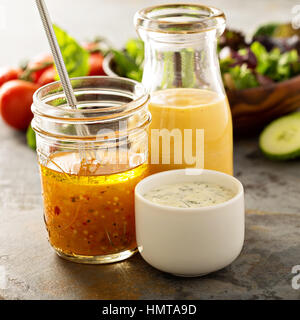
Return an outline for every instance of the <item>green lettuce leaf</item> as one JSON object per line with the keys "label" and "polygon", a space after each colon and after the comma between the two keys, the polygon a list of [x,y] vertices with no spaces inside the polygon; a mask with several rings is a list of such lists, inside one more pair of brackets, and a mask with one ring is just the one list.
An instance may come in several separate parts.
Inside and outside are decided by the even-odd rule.
{"label": "green lettuce leaf", "polygon": [[132,79],[137,81],[140,82],[142,81],[143,71],[143,69],[139,69],[138,71],[134,70],[131,71],[127,73],[127,76]]}
{"label": "green lettuce leaf", "polygon": [[256,71],[262,74],[265,74],[268,68],[270,67],[269,54],[264,46],[260,43],[256,41],[254,42],[253,42],[250,48],[251,50],[255,55],[257,60],[257,64]]}
{"label": "green lettuce leaf", "polygon": [[30,125],[27,130],[26,134],[27,144],[31,149],[36,150],[36,138],[35,133],[32,128],[31,125]]}
{"label": "green lettuce leaf", "polygon": [[127,54],[133,59],[138,66],[141,66],[144,60],[144,43],[142,40],[136,39],[131,39],[126,42],[126,46],[125,46]]}
{"label": "green lettuce leaf", "polygon": [[[53,25],[54,30],[57,38],[58,43],[60,47],[62,54],[68,73],[70,78],[74,77],[85,76],[89,73],[89,66],[88,62],[89,58],[89,52],[82,47],[75,39],[68,35],[68,33],[63,30],[56,25]],[[57,74],[57,80],[59,80],[59,76]]]}
{"label": "green lettuce leaf", "polygon": [[[89,56],[89,52],[79,45],[77,41],[71,37],[63,30],[56,25],[53,26],[62,54],[68,73],[71,78],[75,77],[84,76],[88,75],[89,71],[89,62],[88,64]],[[27,130],[27,134],[26,134],[28,146],[34,150],[36,149],[36,142],[35,133],[30,125]],[[60,80],[58,74],[56,76],[56,80]]]}
{"label": "green lettuce leaf", "polygon": [[247,68],[247,64],[244,64],[240,66],[238,65],[232,68],[231,68],[229,72],[231,77],[234,82],[235,88],[239,90],[250,88],[257,87],[259,84],[255,76],[252,72],[251,69]]}
{"label": "green lettuce leaf", "polygon": [[290,78],[299,73],[300,68],[300,64],[298,54],[298,53],[295,49],[284,53],[279,57],[277,68],[277,73],[280,81],[289,79]]}
{"label": "green lettuce leaf", "polygon": [[130,56],[129,56],[127,52],[115,50],[113,49],[112,51],[114,55],[114,57],[116,64],[116,71],[118,75],[122,76],[129,77],[134,75],[135,76],[139,73],[140,69],[140,68],[136,63],[134,58]]}
{"label": "green lettuce leaf", "polygon": [[259,26],[255,32],[254,33],[253,37],[258,36],[269,36],[269,37],[273,36],[273,35],[275,31],[280,25],[279,23],[273,22],[271,23],[269,23]]}
{"label": "green lettuce leaf", "polygon": [[143,66],[142,66],[144,59],[144,44],[142,40],[136,39],[131,39],[126,42],[125,49],[121,51],[112,49],[112,53],[114,54],[114,58],[116,65],[116,73],[121,76],[127,77],[133,79],[137,81],[141,81],[143,74]]}
{"label": "green lettuce leaf", "polygon": [[288,79],[300,73],[300,64],[299,57],[298,53],[296,49],[281,53],[279,48],[275,48],[268,52],[263,45],[258,42],[254,42],[251,46],[251,49],[255,55],[257,59],[257,64],[256,71],[261,74],[266,76],[275,81],[283,81]]}
{"label": "green lettuce leaf", "polygon": [[222,75],[230,71],[231,67],[231,66],[235,61],[231,57],[228,57],[224,58],[219,60],[219,61],[221,73]]}

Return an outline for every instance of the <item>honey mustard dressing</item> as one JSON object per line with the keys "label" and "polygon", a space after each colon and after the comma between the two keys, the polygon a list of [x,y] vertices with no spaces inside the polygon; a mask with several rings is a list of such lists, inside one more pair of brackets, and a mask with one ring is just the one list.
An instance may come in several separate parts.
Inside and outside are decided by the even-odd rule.
{"label": "honey mustard dressing", "polygon": [[[233,175],[233,159],[232,122],[228,102],[225,96],[209,90],[185,88],[176,88],[157,91],[152,94],[149,109],[152,115],[152,121],[150,127],[149,150],[151,169],[151,173],[174,169],[178,169],[190,167],[202,168],[215,170]],[[160,135],[159,139],[154,139],[153,135],[157,133],[153,129],[159,130]],[[170,149],[164,148],[163,141],[167,142],[170,141]],[[163,163],[167,155],[169,163]],[[159,159],[158,163],[154,163],[153,159]],[[192,157],[195,161],[189,161]],[[196,134],[197,130],[201,135]],[[181,147],[181,153],[178,152]],[[175,160],[177,156],[177,164]]]}

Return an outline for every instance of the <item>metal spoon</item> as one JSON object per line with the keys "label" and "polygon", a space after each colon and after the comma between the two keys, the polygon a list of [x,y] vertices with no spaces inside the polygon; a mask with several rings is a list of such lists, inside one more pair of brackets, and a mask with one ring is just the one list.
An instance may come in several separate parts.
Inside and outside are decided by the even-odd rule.
{"label": "metal spoon", "polygon": [[[73,109],[77,109],[77,102],[65,64],[62,55],[52,24],[51,19],[46,6],[44,0],[36,0],[36,4],[42,21],[45,32],[47,36],[56,67],[59,75],[66,98],[68,105]],[[76,127],[77,133],[81,136],[85,136],[89,135],[89,129],[85,126]],[[85,156],[82,153],[81,147],[80,150],[80,156]]]}

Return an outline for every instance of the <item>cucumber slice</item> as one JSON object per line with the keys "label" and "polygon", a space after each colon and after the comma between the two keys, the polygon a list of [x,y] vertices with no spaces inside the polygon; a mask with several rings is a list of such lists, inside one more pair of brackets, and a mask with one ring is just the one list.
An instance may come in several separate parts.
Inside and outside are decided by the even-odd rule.
{"label": "cucumber slice", "polygon": [[259,141],[259,146],[264,155],[271,159],[276,160],[286,160],[295,158],[300,156],[300,112],[295,112],[295,113],[279,118],[269,124],[263,131],[260,136]]}

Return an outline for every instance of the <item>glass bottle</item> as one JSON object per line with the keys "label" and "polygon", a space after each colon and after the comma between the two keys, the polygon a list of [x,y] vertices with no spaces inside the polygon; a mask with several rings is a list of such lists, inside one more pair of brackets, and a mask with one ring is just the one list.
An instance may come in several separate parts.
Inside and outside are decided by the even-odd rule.
{"label": "glass bottle", "polygon": [[97,264],[114,262],[126,259],[136,252],[134,205],[134,189],[136,184],[147,175],[148,127],[151,118],[148,108],[149,95],[141,84],[129,79],[104,77],[84,77],[71,80],[79,107],[75,110],[68,107],[60,82],[55,82],[42,87],[35,93],[32,108],[34,115],[32,126],[36,133],[38,159],[40,167],[44,207],[44,218],[48,232],[50,244],[61,257],[76,262]]}
{"label": "glass bottle", "polygon": [[217,52],[217,39],[223,32],[225,28],[225,17],[222,11],[218,9],[195,4],[168,4],[146,8],[136,13],[135,24],[138,33],[145,44],[145,56],[143,80],[143,85],[152,93],[149,108],[152,115],[152,121],[149,132],[149,162],[151,173],[170,169],[194,167],[218,170],[229,174],[233,174],[233,146],[231,113],[221,77]]}

